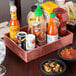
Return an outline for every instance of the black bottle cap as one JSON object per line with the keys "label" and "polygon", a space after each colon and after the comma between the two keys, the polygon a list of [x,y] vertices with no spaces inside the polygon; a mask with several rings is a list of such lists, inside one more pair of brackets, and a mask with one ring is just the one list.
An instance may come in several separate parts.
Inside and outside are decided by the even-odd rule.
{"label": "black bottle cap", "polygon": [[38,6],[34,5],[31,7],[31,11],[34,12],[37,7]]}

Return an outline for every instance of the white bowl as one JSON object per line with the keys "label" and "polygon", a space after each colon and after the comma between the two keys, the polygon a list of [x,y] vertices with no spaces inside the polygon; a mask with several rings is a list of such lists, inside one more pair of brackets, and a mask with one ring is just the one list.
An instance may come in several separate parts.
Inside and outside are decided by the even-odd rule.
{"label": "white bowl", "polygon": [[60,7],[64,5],[65,0],[55,0],[56,4]]}

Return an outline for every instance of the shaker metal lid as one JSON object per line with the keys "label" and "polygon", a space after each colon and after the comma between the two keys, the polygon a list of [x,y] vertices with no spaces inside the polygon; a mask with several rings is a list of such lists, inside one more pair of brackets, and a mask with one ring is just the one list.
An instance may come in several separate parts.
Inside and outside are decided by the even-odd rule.
{"label": "shaker metal lid", "polygon": [[23,37],[27,35],[27,33],[22,31],[18,33],[17,33],[16,37],[17,36]]}

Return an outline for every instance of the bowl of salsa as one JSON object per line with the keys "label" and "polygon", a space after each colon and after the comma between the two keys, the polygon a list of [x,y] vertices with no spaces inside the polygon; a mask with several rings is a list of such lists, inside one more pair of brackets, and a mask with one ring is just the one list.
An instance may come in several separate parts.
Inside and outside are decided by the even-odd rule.
{"label": "bowl of salsa", "polygon": [[67,47],[62,48],[58,50],[58,55],[62,60],[70,62],[76,62],[76,47],[71,46],[67,46]]}

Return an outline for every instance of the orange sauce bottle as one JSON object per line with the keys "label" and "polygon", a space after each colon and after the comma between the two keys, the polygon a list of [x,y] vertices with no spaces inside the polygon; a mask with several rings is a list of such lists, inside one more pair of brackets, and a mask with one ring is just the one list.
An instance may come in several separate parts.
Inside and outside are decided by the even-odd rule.
{"label": "orange sauce bottle", "polygon": [[55,13],[51,13],[50,15],[50,19],[48,24],[47,33],[47,43],[50,43],[58,39],[58,30],[57,26],[55,22]]}
{"label": "orange sauce bottle", "polygon": [[16,6],[12,5],[14,6],[11,6],[10,10],[11,14],[11,19],[9,23],[9,28],[10,34],[10,38],[16,42],[17,42],[16,34],[19,32],[20,32],[20,25],[18,19],[17,21],[17,17],[16,10],[17,10]]}

